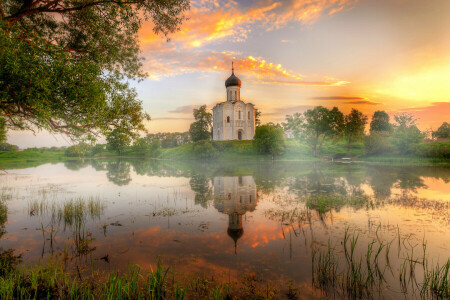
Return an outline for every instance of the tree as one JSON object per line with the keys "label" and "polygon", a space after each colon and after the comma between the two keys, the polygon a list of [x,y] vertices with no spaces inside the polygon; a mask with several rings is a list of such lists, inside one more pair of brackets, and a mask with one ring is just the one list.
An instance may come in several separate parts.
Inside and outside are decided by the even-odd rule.
{"label": "tree", "polygon": [[257,127],[261,125],[261,121],[260,119],[261,115],[261,111],[260,111],[257,109],[255,109],[255,127]]}
{"label": "tree", "polygon": [[121,128],[129,135],[145,129],[142,121],[149,120],[149,115],[143,111],[142,102],[137,99],[137,93],[127,83],[127,79],[142,79],[146,76],[142,69],[142,60],[139,53],[138,30],[145,20],[150,20],[154,26],[153,30],[158,34],[166,36],[178,29],[189,6],[189,0],[101,0],[57,0],[53,1],[33,0],[3,0],[0,5],[0,115],[6,118],[8,128],[35,130],[46,129],[52,132],[64,133],[73,138],[77,138],[101,134],[107,134],[115,128]]}
{"label": "tree", "polygon": [[359,111],[353,108],[350,113],[344,117],[344,123],[344,131],[343,129],[344,136],[347,141],[348,150],[350,149],[350,145],[357,141],[362,139],[364,137],[364,133],[365,127],[367,123],[367,117]]}
{"label": "tree", "polygon": [[390,124],[390,118],[388,114],[384,111],[376,111],[373,115],[370,124],[370,133],[377,132],[392,132],[392,124]]}
{"label": "tree", "polygon": [[127,131],[117,128],[116,128],[108,135],[106,139],[107,141],[107,149],[112,151],[116,151],[119,155],[129,146],[131,142],[131,138],[129,136],[126,132]]}
{"label": "tree", "polygon": [[282,125],[285,131],[290,130],[292,130],[294,137],[298,139],[301,136],[302,130],[304,123],[304,119],[302,115],[302,114],[297,112],[293,115],[286,115],[286,123],[282,123]]}
{"label": "tree", "polygon": [[433,138],[437,138],[448,139],[450,138],[450,124],[446,122],[443,122],[443,123],[437,130],[432,133]]}
{"label": "tree", "polygon": [[313,151],[313,155],[316,156],[320,151],[325,140],[331,138],[338,136],[342,133],[344,121],[344,115],[335,107],[330,110],[322,106],[318,106],[314,108],[307,110],[304,114],[303,136],[312,149]]}
{"label": "tree", "polygon": [[4,119],[2,118],[0,118],[0,144],[5,143],[7,139],[6,132],[7,132],[6,127],[6,123]]}
{"label": "tree", "polygon": [[424,136],[421,132],[416,125],[417,118],[415,118],[412,114],[406,113],[402,113],[394,116],[396,123],[394,126],[394,137],[393,142],[400,153],[405,154],[409,154],[414,153],[419,143],[423,140]]}
{"label": "tree", "polygon": [[284,134],[282,127],[268,124],[256,127],[253,144],[258,152],[265,154],[271,154],[273,158],[273,156],[281,154],[285,147],[285,143]]}
{"label": "tree", "polygon": [[193,113],[195,120],[190,126],[189,132],[191,137],[192,141],[196,142],[202,140],[209,140],[211,137],[212,114],[206,111],[206,104],[196,109],[193,110]]}

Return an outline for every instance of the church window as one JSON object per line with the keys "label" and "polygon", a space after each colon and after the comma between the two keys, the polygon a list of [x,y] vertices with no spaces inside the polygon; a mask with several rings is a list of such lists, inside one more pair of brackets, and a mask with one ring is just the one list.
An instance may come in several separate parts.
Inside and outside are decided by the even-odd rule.
{"label": "church window", "polygon": [[240,203],[242,203],[242,196],[240,196]]}
{"label": "church window", "polygon": [[240,121],[241,117],[241,111],[239,111],[239,116],[238,118]]}
{"label": "church window", "polygon": [[235,91],[235,98],[237,101],[237,91]]}
{"label": "church window", "polygon": [[242,187],[243,181],[242,176],[239,176],[238,179],[239,185],[241,185]]}
{"label": "church window", "polygon": [[227,116],[227,123],[230,123],[230,118],[231,117]]}
{"label": "church window", "polygon": [[248,119],[250,119],[250,110],[248,113]]}
{"label": "church window", "polygon": [[252,197],[253,196],[249,195],[249,200],[250,204],[252,201]]}

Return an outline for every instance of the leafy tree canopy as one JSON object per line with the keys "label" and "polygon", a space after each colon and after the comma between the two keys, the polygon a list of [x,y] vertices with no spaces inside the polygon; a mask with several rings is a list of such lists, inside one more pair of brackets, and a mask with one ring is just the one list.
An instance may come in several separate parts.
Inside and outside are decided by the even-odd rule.
{"label": "leafy tree canopy", "polygon": [[266,124],[256,128],[253,143],[256,149],[260,153],[271,154],[272,156],[281,154],[285,147],[285,143],[284,134],[282,127],[270,124]]}
{"label": "leafy tree canopy", "polygon": [[106,138],[107,142],[107,149],[112,151],[116,151],[119,155],[120,154],[129,146],[131,142],[131,138],[130,137],[126,132],[125,130],[119,128],[115,128]]}
{"label": "leafy tree canopy", "polygon": [[261,115],[261,111],[257,109],[255,109],[255,126],[260,126],[261,124],[261,119],[260,121]]}
{"label": "leafy tree canopy", "polygon": [[0,144],[6,142],[7,138],[6,133],[6,123],[4,119],[2,118],[0,118]]}
{"label": "leafy tree canopy", "polygon": [[365,127],[367,123],[367,116],[355,109],[352,109],[350,113],[344,117],[344,135],[349,145],[363,138],[364,134]]}
{"label": "leafy tree canopy", "polygon": [[370,125],[370,133],[375,132],[392,132],[392,124],[390,124],[390,118],[388,114],[384,111],[376,111],[373,115]]}
{"label": "leafy tree canopy", "polygon": [[142,60],[139,55],[138,30],[145,20],[151,20],[155,33],[165,35],[178,30],[189,4],[188,0],[42,0],[1,0],[0,5],[0,116],[6,118],[8,128],[33,130],[46,129],[52,132],[64,133],[74,138],[108,133],[115,128],[122,128],[128,135],[144,129],[143,121],[150,118],[143,110],[141,101],[137,99],[136,92],[127,84],[126,79],[141,79],[146,75],[142,70]]}
{"label": "leafy tree canopy", "polygon": [[191,140],[195,142],[203,140],[209,140],[211,137],[212,115],[211,113],[207,112],[205,104],[197,109],[193,109],[193,113],[195,120],[190,126],[189,132],[191,137]]}
{"label": "leafy tree canopy", "polygon": [[450,138],[450,124],[446,122],[444,122],[438,129],[432,133],[433,138],[441,138],[446,139]]}
{"label": "leafy tree canopy", "polygon": [[302,133],[302,129],[304,125],[304,118],[301,113],[296,112],[298,113],[296,113],[292,115],[286,115],[286,123],[282,123],[282,125],[285,131],[290,130],[292,130],[294,137],[298,139]]}
{"label": "leafy tree canopy", "polygon": [[313,151],[313,155],[316,156],[321,149],[324,141],[329,138],[333,138],[342,134],[344,123],[344,117],[343,113],[339,111],[337,107],[334,107],[330,110],[322,106],[318,106],[303,113],[305,121],[303,126],[303,136],[311,147]]}

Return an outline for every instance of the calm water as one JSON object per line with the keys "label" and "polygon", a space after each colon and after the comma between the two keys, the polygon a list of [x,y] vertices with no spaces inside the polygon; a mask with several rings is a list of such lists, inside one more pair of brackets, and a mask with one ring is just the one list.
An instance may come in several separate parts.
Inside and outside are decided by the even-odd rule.
{"label": "calm water", "polygon": [[[174,162],[117,160],[105,162],[95,161],[48,164],[33,168],[10,170],[0,177],[0,192],[3,198],[0,217],[0,249],[15,249],[15,254],[21,254],[24,263],[33,263],[54,256],[62,257],[69,265],[90,266],[92,261],[96,269],[109,270],[125,270],[129,264],[140,264],[144,269],[154,266],[158,257],[180,273],[211,274],[223,280],[238,280],[245,274],[257,274],[261,280],[274,281],[293,280],[302,294],[320,298],[324,295],[312,284],[312,252],[326,251],[328,243],[334,247],[339,255],[343,254],[343,241],[346,229],[359,236],[356,254],[365,259],[368,244],[372,241],[391,245],[390,253],[380,258],[380,265],[389,261],[390,270],[385,272],[386,287],[382,289],[384,297],[395,299],[402,288],[396,276],[407,254],[418,258],[423,257],[423,243],[426,239],[426,257],[430,263],[445,263],[450,256],[450,169],[443,167],[396,167],[355,164],[280,162],[259,164],[234,163],[205,165]],[[331,207],[313,201],[328,196],[338,199]],[[421,280],[423,273],[418,270],[417,281]],[[419,295],[410,293],[407,298],[413,298]]]}

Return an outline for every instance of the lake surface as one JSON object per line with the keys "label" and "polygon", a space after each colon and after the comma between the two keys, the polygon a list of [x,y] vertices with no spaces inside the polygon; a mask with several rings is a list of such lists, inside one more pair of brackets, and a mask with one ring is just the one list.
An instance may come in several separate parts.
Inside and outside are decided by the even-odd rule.
{"label": "lake surface", "polygon": [[[354,256],[366,260],[368,246],[373,240],[375,252],[382,244],[383,251],[391,250],[377,258],[377,265],[383,265],[384,283],[376,297],[397,298],[403,290],[407,298],[419,298],[419,293],[397,279],[406,260],[424,261],[425,256],[430,265],[443,265],[450,258],[450,167],[397,167],[377,165],[297,162],[201,164],[147,160],[92,161],[70,161],[24,169],[13,169],[0,176],[0,192],[2,199],[0,206],[0,250],[13,249],[16,255],[22,255],[23,264],[40,262],[55,256],[63,259],[69,267],[94,268],[105,271],[126,270],[130,264],[138,264],[146,270],[155,265],[158,257],[179,274],[204,274],[225,281],[239,281],[246,274],[251,274],[263,282],[292,281],[301,296],[321,298],[329,291],[318,284],[313,274],[316,270],[313,262],[330,247],[336,252],[342,271],[345,267],[344,235],[358,238]],[[423,279],[424,267],[418,263],[415,279],[419,283]]]}

